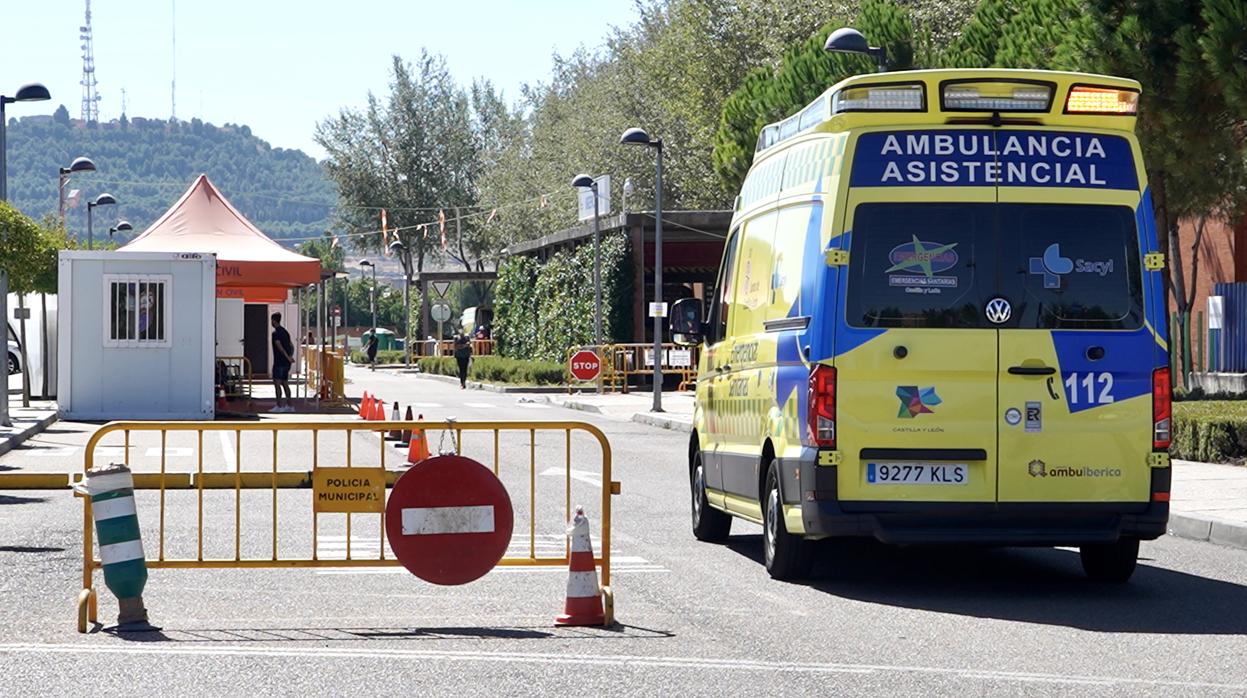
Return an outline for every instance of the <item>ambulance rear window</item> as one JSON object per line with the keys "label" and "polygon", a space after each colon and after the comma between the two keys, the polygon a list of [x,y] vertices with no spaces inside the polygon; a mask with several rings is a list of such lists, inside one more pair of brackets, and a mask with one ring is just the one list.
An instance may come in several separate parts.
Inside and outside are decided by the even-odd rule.
{"label": "ambulance rear window", "polygon": [[1133,213],[1128,207],[1078,204],[1008,204],[1000,206],[1001,248],[1002,269],[1012,266],[1014,272],[1012,281],[1002,279],[1006,297],[1018,299],[1014,303],[1018,327],[1042,329],[1136,329],[1144,323],[1142,275],[1137,233]]}
{"label": "ambulance rear window", "polygon": [[866,327],[907,327],[958,328],[983,326],[979,284],[995,285],[991,261],[995,249],[993,204],[946,203],[882,203],[857,206],[851,239],[850,262],[845,316],[851,325]]}

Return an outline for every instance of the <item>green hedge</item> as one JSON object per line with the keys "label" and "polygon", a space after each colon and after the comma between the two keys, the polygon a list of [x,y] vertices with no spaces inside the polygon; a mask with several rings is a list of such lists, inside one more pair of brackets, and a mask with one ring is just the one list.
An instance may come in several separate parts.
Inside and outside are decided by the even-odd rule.
{"label": "green hedge", "polygon": [[[402,350],[381,350],[377,352],[376,359],[378,364],[397,363],[402,363],[405,359],[405,352]],[[351,362],[359,364],[364,364],[368,363],[366,354],[358,350],[351,351]]]}
{"label": "green hedge", "polygon": [[[592,343],[594,324],[594,302],[593,285],[594,249],[592,244],[582,244],[574,250],[557,252],[542,266],[530,257],[512,256],[501,264],[495,292],[494,338],[498,341],[498,352],[501,356],[563,363],[569,347]],[[603,338],[605,342],[627,342],[632,340],[633,268],[630,246],[626,235],[605,235],[601,241],[601,268],[603,319]]]}
{"label": "green hedge", "polygon": [[[564,367],[561,363],[537,361],[527,361],[495,356],[482,356],[473,358],[469,368],[469,378],[483,382],[531,385],[560,385],[565,383],[566,377]],[[452,357],[425,357],[420,359],[418,365],[422,372],[440,375],[457,376],[457,361]]]}
{"label": "green hedge", "polygon": [[1247,455],[1247,401],[1188,401],[1174,404],[1173,438],[1170,452],[1173,458],[1213,463],[1241,462]]}

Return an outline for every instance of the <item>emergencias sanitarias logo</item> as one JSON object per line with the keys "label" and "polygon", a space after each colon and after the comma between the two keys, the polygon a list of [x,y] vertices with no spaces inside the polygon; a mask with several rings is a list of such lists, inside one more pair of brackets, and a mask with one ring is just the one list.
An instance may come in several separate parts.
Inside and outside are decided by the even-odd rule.
{"label": "emergencias sanitarias logo", "polygon": [[933,386],[920,389],[916,386],[897,386],[896,395],[900,401],[900,409],[898,413],[898,418],[915,418],[918,414],[933,413],[932,407],[941,404],[942,400],[937,394]]}

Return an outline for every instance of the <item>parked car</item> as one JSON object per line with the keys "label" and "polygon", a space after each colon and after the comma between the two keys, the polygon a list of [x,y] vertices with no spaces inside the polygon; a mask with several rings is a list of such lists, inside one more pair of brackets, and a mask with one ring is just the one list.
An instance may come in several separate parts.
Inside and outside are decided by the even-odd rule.
{"label": "parked car", "polygon": [[13,340],[7,340],[7,353],[8,357],[7,362],[8,375],[13,375],[21,372],[21,363],[20,359],[21,353],[17,342]]}

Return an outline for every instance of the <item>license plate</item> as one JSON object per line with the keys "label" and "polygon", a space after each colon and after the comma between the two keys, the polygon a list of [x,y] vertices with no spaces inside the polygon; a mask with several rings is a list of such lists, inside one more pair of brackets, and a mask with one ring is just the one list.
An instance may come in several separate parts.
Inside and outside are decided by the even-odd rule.
{"label": "license plate", "polygon": [[956,463],[938,463],[889,462],[891,463],[867,463],[867,484],[909,484],[932,485],[963,485],[968,483],[968,465]]}

